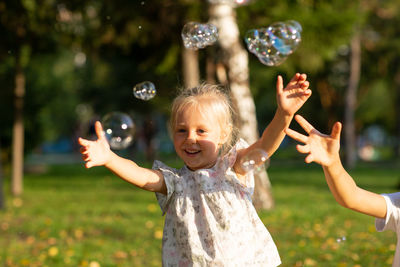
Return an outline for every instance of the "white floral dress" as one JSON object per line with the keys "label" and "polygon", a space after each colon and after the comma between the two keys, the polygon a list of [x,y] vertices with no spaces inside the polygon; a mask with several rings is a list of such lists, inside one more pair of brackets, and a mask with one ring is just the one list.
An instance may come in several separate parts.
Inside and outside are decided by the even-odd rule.
{"label": "white floral dress", "polygon": [[163,173],[167,189],[167,195],[156,193],[157,198],[164,215],[166,214],[163,237],[162,261],[164,266],[227,266],[231,267],[254,266],[278,266],[281,262],[277,249],[268,231],[258,216],[251,200],[254,187],[254,175],[247,175],[245,184],[239,181],[232,168],[236,158],[236,151],[248,145],[241,139],[234,148],[211,168],[194,171],[189,170],[186,166],[178,170],[167,166],[159,161],[154,162],[153,169],[159,170]]}

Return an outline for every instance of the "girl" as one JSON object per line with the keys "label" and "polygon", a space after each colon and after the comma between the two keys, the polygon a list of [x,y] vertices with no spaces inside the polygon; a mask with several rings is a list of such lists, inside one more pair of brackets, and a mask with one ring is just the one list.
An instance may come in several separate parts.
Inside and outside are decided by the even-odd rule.
{"label": "girl", "polygon": [[[380,195],[363,189],[357,186],[354,180],[344,168],[341,162],[339,153],[340,145],[340,134],[342,126],[340,122],[335,123],[330,135],[325,135],[316,130],[312,125],[299,115],[296,115],[295,119],[306,132],[308,136],[299,133],[287,128],[286,133],[292,138],[304,144],[305,145],[297,145],[297,150],[301,153],[308,154],[305,159],[306,163],[316,162],[322,166],[326,179],[328,185],[337,202],[341,205],[345,207],[361,213],[375,217],[375,226],[378,231],[391,230],[395,231],[399,236],[400,232],[400,192]],[[400,239],[398,238],[396,251],[392,266],[396,267],[400,266]]]}
{"label": "girl", "polygon": [[183,91],[173,102],[170,124],[174,147],[178,155],[186,165],[179,170],[167,166],[159,161],[155,161],[152,169],[143,168],[131,161],[120,157],[111,151],[104,135],[100,122],[96,122],[97,141],[91,141],[80,138],[81,150],[87,168],[103,165],[126,181],[146,190],[155,192],[162,211],[166,215],[163,235],[162,266],[278,266],[281,262],[276,247],[269,233],[258,216],[251,202],[254,183],[252,173],[246,173],[240,164],[240,160],[254,149],[261,148],[271,155],[275,152],[285,135],[284,131],[289,125],[295,113],[311,95],[306,75],[297,73],[284,89],[281,75],[277,80],[277,99],[278,107],[273,119],[258,141],[249,146],[241,139],[236,142],[236,131],[233,126],[232,110],[228,97],[217,86],[205,85]]}

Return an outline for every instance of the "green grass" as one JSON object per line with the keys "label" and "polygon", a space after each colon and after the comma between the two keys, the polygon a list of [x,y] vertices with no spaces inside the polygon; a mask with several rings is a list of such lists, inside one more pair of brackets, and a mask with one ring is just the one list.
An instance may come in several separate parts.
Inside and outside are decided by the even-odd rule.
{"label": "green grass", "polygon": [[[5,180],[6,208],[0,211],[0,266],[102,266],[161,266],[161,241],[163,218],[157,204],[154,194],[136,188],[117,178],[104,168],[84,169],[82,165],[66,165],[62,166],[51,166],[45,174],[26,174],[24,182],[24,192],[21,198],[12,198],[9,193],[9,181]],[[322,171],[317,165],[306,165],[298,161],[272,161],[268,171],[273,188],[275,206],[273,210],[260,212],[260,216],[272,235],[278,247],[284,266],[390,266],[394,255],[396,236],[393,232],[377,233],[374,227],[374,218],[355,213],[338,205],[330,193],[324,179]],[[351,172],[360,186],[378,193],[398,191],[400,167],[376,165],[365,165]],[[346,237],[346,241],[336,242],[342,237]]]}

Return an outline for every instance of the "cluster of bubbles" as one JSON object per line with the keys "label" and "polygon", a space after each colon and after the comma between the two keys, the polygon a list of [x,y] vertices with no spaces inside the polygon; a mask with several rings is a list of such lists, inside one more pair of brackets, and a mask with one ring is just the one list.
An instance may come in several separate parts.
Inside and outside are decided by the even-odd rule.
{"label": "cluster of bubbles", "polygon": [[269,157],[267,152],[261,149],[255,148],[257,149],[254,149],[241,159],[240,164],[243,170],[247,172],[257,172],[262,170],[269,162]]}
{"label": "cluster of bubbles", "polygon": [[196,22],[188,22],[183,28],[181,34],[185,48],[195,50],[203,48],[207,46],[211,45],[217,41],[218,37],[218,31],[216,26],[210,23],[203,24]]}
{"label": "cluster of bubbles", "polygon": [[120,112],[112,112],[105,115],[102,120],[102,124],[105,136],[111,148],[115,150],[119,150],[127,148],[133,141],[136,128],[134,123],[130,116],[124,113]]}
{"label": "cluster of bubbles", "polygon": [[256,55],[262,63],[268,66],[276,66],[280,64],[291,54],[296,50],[301,40],[302,26],[296,21],[291,20],[284,22],[275,22],[266,28],[252,29],[247,32],[245,36],[245,41],[250,52]]}
{"label": "cluster of bubbles", "polygon": [[209,3],[214,4],[230,4],[228,5],[238,6],[245,5],[249,4],[252,0],[208,0]]}
{"label": "cluster of bubbles", "polygon": [[136,98],[147,101],[148,100],[152,99],[156,94],[156,91],[155,86],[152,82],[148,81],[144,81],[135,85],[133,88],[133,93]]}

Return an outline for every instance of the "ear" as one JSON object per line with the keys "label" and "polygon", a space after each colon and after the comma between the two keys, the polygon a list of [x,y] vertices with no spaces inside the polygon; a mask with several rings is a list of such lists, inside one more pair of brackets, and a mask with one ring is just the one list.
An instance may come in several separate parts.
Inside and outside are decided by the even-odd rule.
{"label": "ear", "polygon": [[225,144],[228,140],[231,132],[232,130],[232,125],[229,125],[229,126],[223,129],[221,129],[220,144],[221,145]]}

